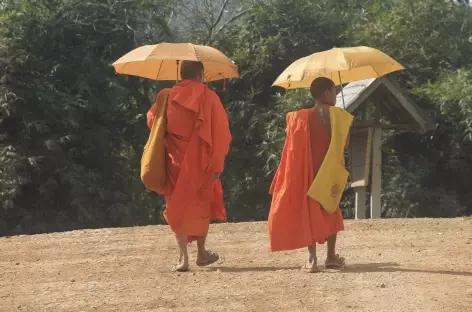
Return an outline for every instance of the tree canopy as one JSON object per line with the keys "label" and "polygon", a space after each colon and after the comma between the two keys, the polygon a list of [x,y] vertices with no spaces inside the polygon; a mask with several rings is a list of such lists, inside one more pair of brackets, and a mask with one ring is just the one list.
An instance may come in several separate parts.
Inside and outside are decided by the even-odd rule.
{"label": "tree canopy", "polygon": [[[408,70],[391,76],[436,120],[437,130],[423,134],[395,132],[385,136],[383,152],[383,216],[388,217],[450,217],[472,214],[472,194],[466,189],[472,177],[472,10],[467,1],[403,0],[382,1],[338,0],[208,0],[200,1],[166,0],[101,0],[91,1],[69,0],[9,0],[0,2],[0,235],[48,232],[84,228],[162,224],[162,198],[146,190],[139,179],[140,157],[149,132],[144,117],[160,88],[169,84],[125,76],[117,76],[110,64],[128,51],[143,44],[187,41],[215,46],[235,61],[240,69],[241,79],[230,81],[224,91],[221,83],[214,84],[228,112],[234,139],[223,177],[229,221],[265,220],[270,206],[269,186],[279,159],[284,138],[285,114],[310,102],[306,90],[284,92],[270,86],[285,67],[298,58],[333,47],[365,45],[379,49],[398,60]],[[347,191],[343,207],[346,215],[350,217],[353,203]]]}

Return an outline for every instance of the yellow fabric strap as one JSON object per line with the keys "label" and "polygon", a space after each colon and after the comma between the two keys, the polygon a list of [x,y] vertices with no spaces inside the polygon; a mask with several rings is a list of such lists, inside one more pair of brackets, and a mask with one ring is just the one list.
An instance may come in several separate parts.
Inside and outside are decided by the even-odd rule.
{"label": "yellow fabric strap", "polygon": [[323,209],[330,213],[334,213],[338,208],[344,190],[347,184],[349,173],[345,168],[344,157],[344,151],[347,138],[353,120],[353,116],[345,110],[335,107],[330,107],[331,135],[331,139],[329,147],[321,166],[309,190],[307,195],[313,199],[319,202]]}

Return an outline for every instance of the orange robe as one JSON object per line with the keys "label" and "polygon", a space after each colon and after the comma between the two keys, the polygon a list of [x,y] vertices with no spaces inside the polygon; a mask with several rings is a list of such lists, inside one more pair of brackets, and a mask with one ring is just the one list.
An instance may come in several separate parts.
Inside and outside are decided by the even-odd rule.
{"label": "orange robe", "polygon": [[165,219],[176,235],[181,236],[187,235],[191,241],[197,236],[203,236],[207,235],[210,220],[226,221],[226,211],[224,206],[222,185],[220,180],[212,181],[211,176],[217,172],[223,172],[225,158],[229,150],[231,137],[227,115],[217,94],[205,85],[195,81],[186,80],[173,87],[170,91],[167,110],[167,131],[165,142],[167,156],[166,163],[167,177],[163,192],[166,202]]}
{"label": "orange robe", "polygon": [[286,131],[286,138],[281,160],[270,189],[272,200],[268,223],[270,238],[270,244],[271,252],[303,248],[311,245],[315,242],[322,244],[326,241],[328,237],[344,229],[342,213],[340,209],[331,214],[322,209],[319,203],[306,195],[319,169],[328,150],[330,142],[330,136],[315,118],[313,109],[306,109],[296,112],[288,113],[286,119],[287,124]]}

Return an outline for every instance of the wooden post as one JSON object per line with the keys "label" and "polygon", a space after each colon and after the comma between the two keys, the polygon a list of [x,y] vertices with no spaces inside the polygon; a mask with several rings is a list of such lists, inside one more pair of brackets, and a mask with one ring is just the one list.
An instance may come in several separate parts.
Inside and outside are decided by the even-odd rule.
{"label": "wooden post", "polygon": [[364,219],[367,217],[366,202],[366,198],[367,188],[369,184],[369,179],[371,170],[372,138],[373,128],[366,129],[353,131],[351,137],[352,155],[353,162],[352,181],[351,185],[355,191],[355,219]]}
{"label": "wooden post", "polygon": [[355,219],[365,219],[366,217],[366,188],[365,186],[355,187]]}
{"label": "wooden post", "polygon": [[371,192],[371,204],[370,202],[371,210],[371,219],[376,219],[381,218],[381,176],[382,154],[381,148],[382,142],[382,129],[377,127],[373,129],[372,144],[372,169]]}

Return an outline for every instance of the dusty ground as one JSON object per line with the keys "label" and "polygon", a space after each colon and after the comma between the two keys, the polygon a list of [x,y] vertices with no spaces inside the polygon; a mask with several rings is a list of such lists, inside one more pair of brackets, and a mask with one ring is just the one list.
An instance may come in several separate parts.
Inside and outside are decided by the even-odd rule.
{"label": "dusty ground", "polygon": [[[173,240],[166,227],[158,226],[139,228],[92,230],[44,235],[0,238],[0,311],[223,311],[340,311],[442,311],[472,311],[472,219],[452,219],[448,220],[407,220],[349,221],[340,239],[340,251],[348,259],[349,268],[343,272],[326,271],[318,274],[301,273],[298,268],[305,260],[305,251],[272,254],[268,252],[268,241],[265,223],[224,224],[211,227],[210,245],[223,256],[219,265],[182,274],[171,273],[169,269],[176,259],[176,252]],[[320,256],[324,258],[325,249],[321,247]]]}

